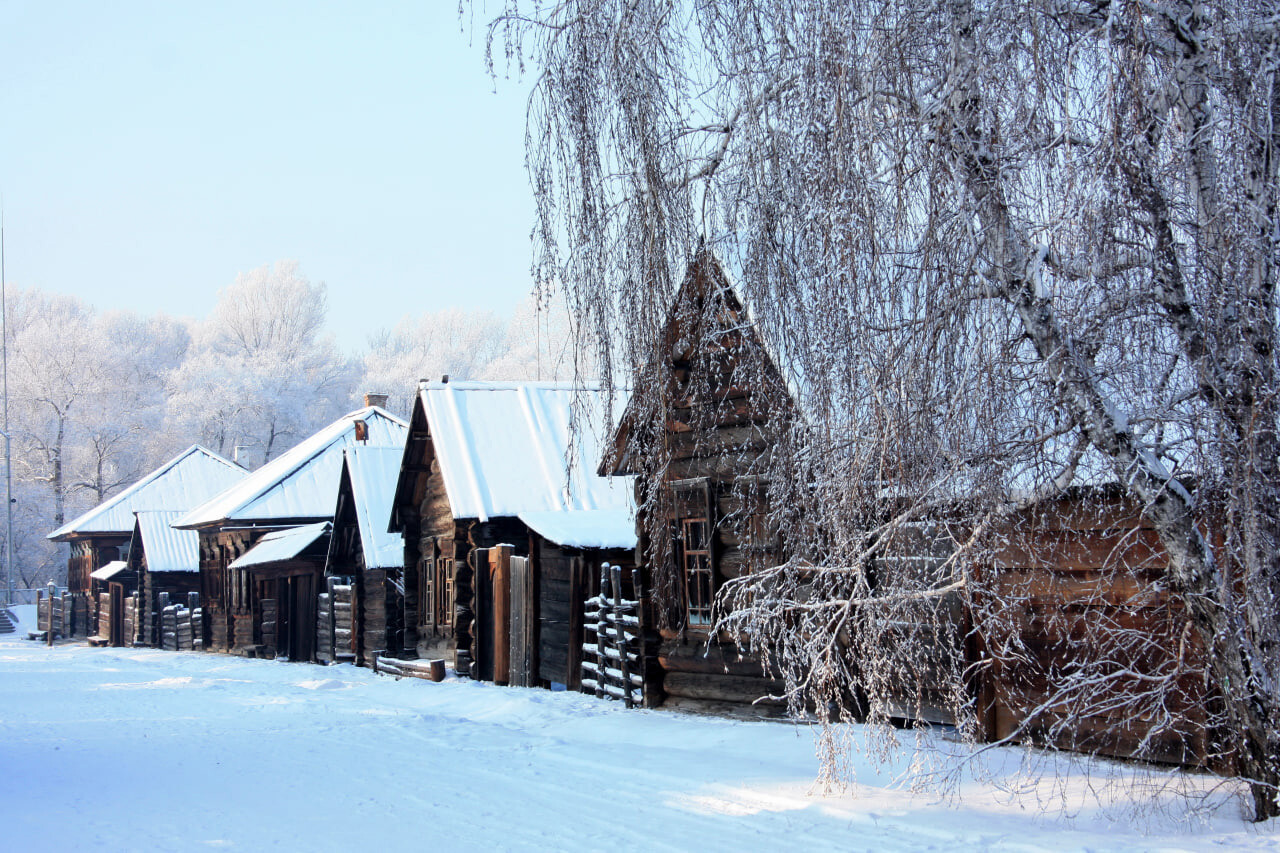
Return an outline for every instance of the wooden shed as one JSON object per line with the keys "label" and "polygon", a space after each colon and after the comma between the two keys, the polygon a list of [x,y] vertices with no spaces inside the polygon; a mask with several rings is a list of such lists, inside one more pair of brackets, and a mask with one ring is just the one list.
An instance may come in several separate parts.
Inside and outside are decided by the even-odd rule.
{"label": "wooden shed", "polygon": [[75,628],[75,635],[89,635],[98,632],[99,602],[91,590],[90,573],[110,562],[129,559],[129,548],[134,532],[136,511],[186,511],[241,480],[247,473],[242,467],[199,445],[194,445],[121,492],[48,535],[48,539],[70,543],[71,553],[68,568],[68,588],[76,602],[77,613],[83,614]]}
{"label": "wooden shed", "polygon": [[403,455],[402,448],[360,447],[346,449],[325,570],[328,581],[321,606],[322,616],[328,615],[328,625],[322,625],[319,643],[321,659],[335,661],[349,660],[363,666],[374,666],[377,656],[385,655],[401,658],[416,658],[416,625],[406,631],[404,548],[402,535],[388,531],[392,504]]}
{"label": "wooden shed", "polygon": [[303,662],[315,659],[318,631],[317,612],[331,530],[331,522],[321,521],[269,532],[262,536],[243,554],[228,565],[229,572],[247,574],[253,601],[251,613],[255,655]]}
{"label": "wooden shed", "polygon": [[710,635],[714,598],[724,581],[784,559],[780,537],[767,524],[768,492],[764,461],[772,445],[773,429],[793,413],[792,397],[769,352],[712,254],[703,251],[694,259],[670,309],[654,353],[634,379],[648,393],[632,396],[599,470],[604,475],[634,475],[639,541],[637,554],[646,575],[645,610],[662,637],[658,657],[663,673],[661,690],[645,695],[647,705],[666,703],[743,712],[782,713],[780,703],[750,704],[782,688],[777,681],[763,676],[758,661],[741,656],[735,638]]}
{"label": "wooden shed", "polygon": [[[275,622],[271,617],[282,605],[279,596],[286,595],[289,602],[309,598],[313,602],[290,610],[309,620],[312,638],[315,632],[314,600],[322,585],[324,550],[314,562],[310,550],[304,556],[305,567],[267,567],[262,552],[252,561],[236,565],[266,534],[332,521],[345,449],[360,446],[402,448],[407,424],[379,407],[369,406],[346,415],[173,522],[174,527],[198,531],[205,649],[243,655],[274,654],[278,649],[270,643]],[[306,547],[315,546],[315,538]]]}
{"label": "wooden shed", "polygon": [[[601,553],[624,554],[626,549],[578,547],[539,538],[522,518],[523,513],[571,514],[583,511],[627,514],[630,510],[629,483],[597,475],[598,435],[605,427],[605,400],[597,389],[550,382],[503,383],[442,381],[422,384],[415,405],[395,496],[391,528],[405,537],[406,595],[416,602],[419,656],[448,659],[461,674],[502,683],[533,684],[568,680],[568,648],[542,651],[540,631],[547,616],[547,642],[562,634],[567,642],[569,610],[584,592],[572,588],[568,562],[580,557],[583,567],[603,561]],[[544,563],[556,577],[547,584],[540,572]],[[519,644],[511,666],[512,624]],[[582,429],[575,439],[571,427],[576,412]],[[567,525],[591,523],[586,515]],[[547,659],[547,677],[543,677],[540,658]],[[544,595],[567,598],[550,602]]]}

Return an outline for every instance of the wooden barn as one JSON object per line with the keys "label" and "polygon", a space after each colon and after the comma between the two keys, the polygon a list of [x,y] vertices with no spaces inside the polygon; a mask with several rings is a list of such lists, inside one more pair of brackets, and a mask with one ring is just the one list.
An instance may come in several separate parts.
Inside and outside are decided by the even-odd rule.
{"label": "wooden barn", "polygon": [[781,689],[778,682],[763,675],[759,661],[741,656],[734,638],[710,635],[713,599],[723,583],[755,568],[783,560],[780,538],[765,522],[768,494],[763,461],[771,446],[771,428],[792,415],[791,395],[772,358],[714,257],[703,251],[693,261],[669,311],[654,354],[635,377],[635,385],[651,392],[632,396],[600,466],[601,475],[635,475],[639,558],[646,576],[645,608],[661,639],[657,655],[662,671],[661,688],[646,692],[646,705],[666,704],[739,713],[783,713],[780,703],[750,704]]}
{"label": "wooden barn", "polygon": [[[629,524],[629,483],[597,475],[598,445],[595,435],[605,425],[603,396],[596,390],[549,382],[508,383],[454,382],[422,383],[414,409],[394,501],[391,529],[404,535],[407,596],[416,602],[419,656],[450,660],[461,674],[501,683],[542,684],[571,682],[575,641],[573,608],[588,596],[594,567],[609,559],[630,562],[634,534]],[[570,429],[575,410],[581,417],[582,432],[575,440]]]}
{"label": "wooden barn", "polygon": [[329,637],[325,638],[325,625],[321,629],[322,659],[334,661],[350,660],[360,665],[373,666],[378,656],[416,658],[416,625],[406,631],[404,552],[403,536],[388,531],[391,509],[403,454],[402,448],[359,447],[346,449],[326,562],[327,598],[322,603],[329,615]]}
{"label": "wooden barn", "polygon": [[[314,646],[316,598],[321,591],[327,542],[320,544],[320,524],[332,522],[345,449],[362,446],[403,448],[407,424],[377,406],[366,406],[334,422],[174,522],[173,527],[198,531],[204,649],[251,656],[281,652],[279,626],[287,623],[294,641],[286,652],[292,659],[309,659]],[[242,561],[267,535],[275,533],[269,547]],[[283,535],[292,528],[308,528],[294,536]]]}
{"label": "wooden barn", "polygon": [[99,603],[93,595],[91,573],[114,560],[128,562],[129,546],[134,534],[136,512],[152,510],[188,510],[241,480],[248,473],[238,465],[199,445],[193,446],[113,497],[49,534],[48,539],[70,543],[71,554],[68,566],[68,590],[76,601],[76,612],[81,615],[74,630],[77,635],[89,635],[98,632]]}

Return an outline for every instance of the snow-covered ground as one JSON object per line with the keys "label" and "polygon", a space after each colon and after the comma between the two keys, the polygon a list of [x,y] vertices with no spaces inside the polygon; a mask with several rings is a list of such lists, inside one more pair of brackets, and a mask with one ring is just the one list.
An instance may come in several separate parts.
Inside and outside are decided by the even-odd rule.
{"label": "snow-covered ground", "polygon": [[[1276,828],[1258,829],[1242,820],[1238,803],[1226,803],[1198,827],[1179,826],[1167,815],[1134,823],[1123,810],[1107,813],[1093,806],[1072,807],[1073,817],[1045,817],[1026,799],[1011,802],[986,784],[969,783],[958,806],[905,791],[891,779],[902,767],[881,771],[859,764],[857,792],[825,796],[814,793],[814,733],[807,728],[626,709],[581,695],[499,687],[466,681],[397,681],[349,666],[327,667],[246,660],[209,654],[42,645],[4,635],[0,637],[0,849],[17,851],[98,849],[483,850],[1187,850],[1275,850],[1280,843]],[[1015,763],[1016,750],[996,759]]]}

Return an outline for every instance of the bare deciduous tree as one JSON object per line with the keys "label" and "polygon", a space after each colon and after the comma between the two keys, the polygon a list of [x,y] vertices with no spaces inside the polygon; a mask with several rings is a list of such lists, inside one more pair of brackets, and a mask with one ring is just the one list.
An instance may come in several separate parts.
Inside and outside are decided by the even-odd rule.
{"label": "bare deciduous tree", "polygon": [[[1109,713],[1114,725],[1177,733],[1186,724],[1174,694],[1199,678],[1212,759],[1248,783],[1258,819],[1276,816],[1280,760],[1280,463],[1276,315],[1280,20],[1270,2],[1055,0],[902,0],[895,2],[596,0],[508,3],[491,30],[509,58],[531,59],[540,75],[528,125],[531,180],[539,203],[537,270],[543,283],[562,282],[606,378],[626,377],[648,358],[680,273],[703,240],[726,261],[793,388],[801,414],[771,456],[770,504],[782,528],[818,566],[793,562],[756,573],[721,593],[725,627],[751,635],[788,677],[794,704],[840,720],[852,706],[881,719],[940,702],[962,726],[980,711],[959,646],[978,636],[990,646],[979,670],[1027,661],[1016,632],[1002,631],[1018,595],[994,570],[1010,540],[1045,528],[1048,508],[1112,493],[1142,509],[1128,542],[1151,528],[1165,556],[1155,575],[1114,548],[1085,598],[1124,586],[1137,591],[1091,613],[1141,610],[1145,595],[1165,594],[1172,633],[1157,643],[1120,619],[1085,636],[1052,672],[1044,707]],[[975,624],[967,628],[949,614],[958,599]]]}

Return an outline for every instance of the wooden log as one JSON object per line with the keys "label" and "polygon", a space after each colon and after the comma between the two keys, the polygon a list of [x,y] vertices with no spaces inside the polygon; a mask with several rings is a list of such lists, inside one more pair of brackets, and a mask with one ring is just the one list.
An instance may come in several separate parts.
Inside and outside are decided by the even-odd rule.
{"label": "wooden log", "polygon": [[[699,673],[669,672],[664,679],[663,688],[668,695],[688,698],[749,704],[769,695],[781,695],[785,686],[780,682],[769,679]],[[765,698],[765,702],[782,701]]]}

